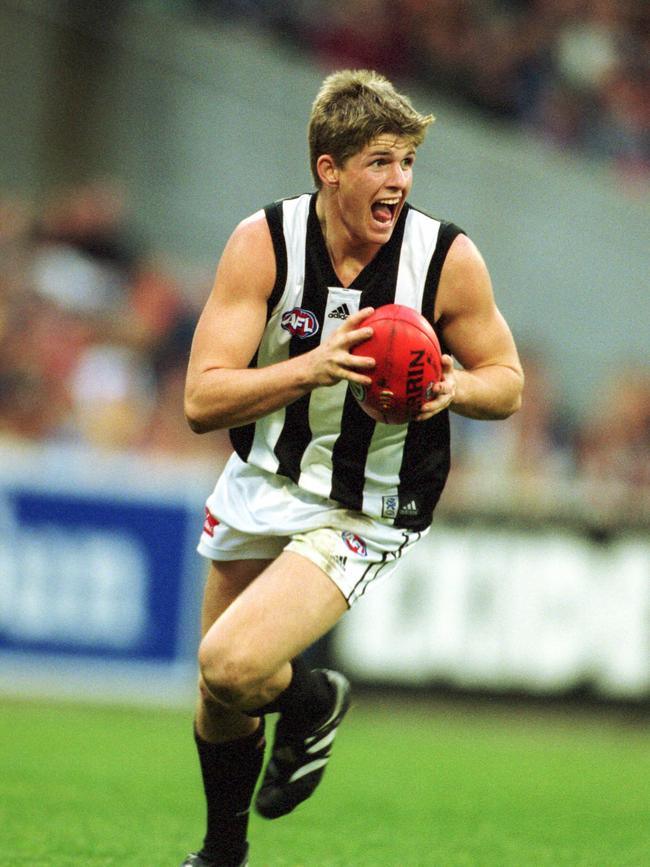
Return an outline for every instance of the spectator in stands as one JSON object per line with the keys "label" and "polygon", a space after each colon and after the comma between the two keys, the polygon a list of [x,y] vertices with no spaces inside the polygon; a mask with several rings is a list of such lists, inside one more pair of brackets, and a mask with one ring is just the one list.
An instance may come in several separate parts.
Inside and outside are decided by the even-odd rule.
{"label": "spectator in stands", "polygon": [[379,66],[388,74],[402,74],[408,70],[408,56],[402,36],[403,30],[394,27],[394,15],[383,0],[333,0],[329,5],[327,16],[314,17],[304,31],[313,52],[322,66],[329,69],[345,67],[351,64],[364,68],[375,68]]}
{"label": "spectator in stands", "polygon": [[113,183],[85,183],[56,193],[37,209],[18,197],[0,199],[0,436],[39,441],[66,440],[108,449],[141,449],[204,456],[208,445],[192,435],[182,420],[182,396],[174,407],[170,399],[174,367],[184,371],[196,315],[181,286],[162,262],[142,253],[128,229],[124,196]]}
{"label": "spectator in stands", "polygon": [[589,484],[590,500],[600,508],[617,509],[625,505],[632,510],[641,497],[647,500],[650,489],[650,368],[640,370],[638,365],[631,364],[627,369],[618,369],[600,390],[593,411],[580,430],[577,445],[578,475]]}
{"label": "spectator in stands", "polygon": [[519,495],[537,497],[547,486],[556,484],[559,478],[565,479],[573,476],[574,472],[572,424],[561,402],[557,384],[541,353],[530,348],[522,352],[522,362],[526,375],[526,391],[520,411],[497,426],[481,425],[470,419],[453,418],[457,444],[456,453],[458,473],[475,478],[478,473],[491,490],[511,495],[514,487]]}

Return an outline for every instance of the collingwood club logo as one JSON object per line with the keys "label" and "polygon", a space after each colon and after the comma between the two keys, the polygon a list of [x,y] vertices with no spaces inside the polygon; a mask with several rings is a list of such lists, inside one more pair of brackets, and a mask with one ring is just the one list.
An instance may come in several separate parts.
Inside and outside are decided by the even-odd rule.
{"label": "collingwood club logo", "polygon": [[397,517],[399,505],[397,496],[395,495],[382,496],[382,517],[389,518],[393,518]]}

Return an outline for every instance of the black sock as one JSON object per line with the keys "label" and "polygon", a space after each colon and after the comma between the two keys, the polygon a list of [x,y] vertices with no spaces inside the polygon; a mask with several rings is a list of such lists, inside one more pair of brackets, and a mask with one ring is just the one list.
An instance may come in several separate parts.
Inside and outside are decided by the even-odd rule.
{"label": "black sock", "polygon": [[209,859],[218,860],[219,864],[239,865],[245,856],[249,810],[254,788],[262,767],[264,752],[264,720],[261,718],[259,728],[249,736],[233,741],[215,744],[203,740],[195,730],[195,740],[199,756],[207,807],[207,829],[201,854]]}
{"label": "black sock", "polygon": [[262,716],[269,713],[281,713],[283,729],[301,730],[310,727],[327,715],[332,703],[332,689],[328,680],[323,672],[310,669],[302,658],[298,657],[292,661],[293,675],[288,687],[272,701],[256,710],[246,712],[252,716]]}

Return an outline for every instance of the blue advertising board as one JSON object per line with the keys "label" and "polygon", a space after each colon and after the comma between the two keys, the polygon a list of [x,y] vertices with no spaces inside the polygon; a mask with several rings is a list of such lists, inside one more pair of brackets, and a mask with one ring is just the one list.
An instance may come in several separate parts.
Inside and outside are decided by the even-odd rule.
{"label": "blue advertising board", "polygon": [[198,614],[204,564],[194,549],[202,525],[203,485],[192,484],[192,476],[177,465],[172,473],[142,461],[93,457],[80,461],[78,455],[34,452],[8,460],[6,452],[0,451],[0,685],[22,684],[26,670],[82,674],[85,667],[96,676],[97,668],[122,678],[135,670],[142,679],[143,667],[166,677],[193,669],[198,631]]}
{"label": "blue advertising board", "polygon": [[186,507],[101,499],[86,495],[15,490],[4,492],[5,536],[13,546],[13,555],[6,557],[0,620],[0,648],[15,647],[35,651],[98,655],[168,661],[175,657],[179,636],[184,550],[189,515]]}

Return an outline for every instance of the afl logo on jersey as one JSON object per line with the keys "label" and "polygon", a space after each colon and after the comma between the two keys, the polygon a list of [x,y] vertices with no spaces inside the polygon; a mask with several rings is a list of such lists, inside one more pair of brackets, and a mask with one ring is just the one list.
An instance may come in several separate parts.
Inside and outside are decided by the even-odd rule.
{"label": "afl logo on jersey", "polygon": [[360,556],[365,557],[367,554],[367,549],[364,541],[357,535],[349,531],[343,531],[341,535],[343,540],[349,549],[354,553]]}
{"label": "afl logo on jersey", "polygon": [[292,335],[303,339],[311,336],[317,333],[319,329],[319,324],[314,313],[301,307],[296,307],[282,314],[281,323],[281,327]]}

